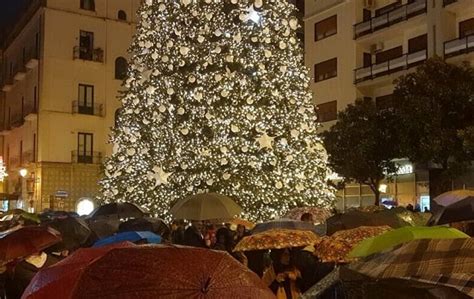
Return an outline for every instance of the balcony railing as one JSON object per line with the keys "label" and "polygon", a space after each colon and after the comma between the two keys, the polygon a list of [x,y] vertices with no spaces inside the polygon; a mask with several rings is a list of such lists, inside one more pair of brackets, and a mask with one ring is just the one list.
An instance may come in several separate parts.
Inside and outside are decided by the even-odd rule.
{"label": "balcony railing", "polygon": [[453,3],[457,2],[457,0],[443,0],[443,6],[446,6]]}
{"label": "balcony railing", "polygon": [[12,128],[16,128],[22,126],[24,123],[24,119],[22,114],[20,113],[21,114],[16,114],[11,116],[10,121],[10,125]]}
{"label": "balcony railing", "polygon": [[386,13],[379,16],[374,17],[369,20],[358,23],[354,25],[354,37],[358,38],[376,31],[393,25],[413,17],[427,12],[427,5],[426,0],[416,0],[415,2],[402,5]]}
{"label": "balcony railing", "polygon": [[22,153],[22,161],[20,161],[24,164],[26,164],[30,163],[35,162],[34,159],[33,151],[27,151]]}
{"label": "balcony railing", "polygon": [[409,53],[405,54],[399,57],[391,59],[387,61],[369,66],[360,68],[354,70],[355,79],[355,83],[363,82],[364,81],[374,79],[374,78],[386,75],[402,70],[407,69],[421,63],[427,59],[427,50],[422,50],[417,52]]}
{"label": "balcony railing", "polygon": [[101,164],[102,162],[102,153],[98,152],[94,152],[86,151],[87,152],[80,151],[82,152],[76,151],[72,151],[71,156],[71,161],[72,163],[91,164]]}
{"label": "balcony railing", "polygon": [[444,42],[444,54],[445,58],[447,58],[467,53],[474,51],[474,35],[469,35],[465,37]]}
{"label": "balcony railing", "polygon": [[96,116],[104,116],[104,113],[103,104],[99,104],[95,103],[92,105],[83,105],[81,104],[77,101],[73,101],[72,104],[72,113],[75,114],[95,115]]}
{"label": "balcony railing", "polygon": [[26,68],[21,64],[22,65],[17,65],[14,69],[14,75],[13,79],[17,81],[22,81],[26,76]]}
{"label": "balcony railing", "polygon": [[8,79],[7,77],[3,83],[2,90],[2,91],[7,92],[12,90],[14,84],[13,79],[12,77],[8,77]]}
{"label": "balcony railing", "polygon": [[87,61],[103,62],[104,60],[104,51],[100,48],[92,49],[85,47],[75,46],[73,49],[73,59],[89,60]]}

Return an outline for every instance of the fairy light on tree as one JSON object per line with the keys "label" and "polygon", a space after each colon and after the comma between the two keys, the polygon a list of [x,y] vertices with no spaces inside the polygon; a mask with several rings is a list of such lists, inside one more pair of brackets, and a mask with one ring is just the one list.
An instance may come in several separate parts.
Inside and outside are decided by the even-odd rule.
{"label": "fairy light on tree", "polygon": [[202,0],[146,0],[139,11],[141,20],[131,50],[132,55],[126,87],[127,91],[122,97],[123,108],[111,137],[114,146],[113,155],[105,162],[105,177],[101,182],[104,201],[133,201],[160,216],[169,218],[168,210],[174,202],[189,195],[204,192],[218,192],[234,198],[252,219],[267,219],[281,215],[293,207],[307,205],[326,207],[332,205],[335,196],[325,182],[327,171],[325,151],[316,133],[317,125],[309,84],[308,72],[303,63],[303,54],[296,36],[298,22],[294,5],[282,0],[265,1],[229,0],[224,1]]}
{"label": "fairy light on tree", "polygon": [[3,158],[1,156],[0,159],[0,182],[4,182],[5,177],[9,176],[8,175],[6,168],[5,164],[4,166]]}

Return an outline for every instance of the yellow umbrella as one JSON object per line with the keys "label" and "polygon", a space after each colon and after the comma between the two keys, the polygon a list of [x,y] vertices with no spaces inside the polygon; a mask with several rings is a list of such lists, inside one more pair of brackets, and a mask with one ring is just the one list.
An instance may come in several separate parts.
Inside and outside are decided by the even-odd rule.
{"label": "yellow umbrella", "polygon": [[317,235],[310,231],[293,230],[283,229],[273,229],[245,237],[238,243],[234,249],[234,251],[249,251],[254,250],[277,249],[306,246],[316,244],[320,238]]}

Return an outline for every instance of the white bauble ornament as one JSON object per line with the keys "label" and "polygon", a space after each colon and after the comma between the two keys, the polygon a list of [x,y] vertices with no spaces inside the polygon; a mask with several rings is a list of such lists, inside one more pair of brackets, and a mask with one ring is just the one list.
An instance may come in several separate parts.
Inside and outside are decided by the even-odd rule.
{"label": "white bauble ornament", "polygon": [[139,99],[138,98],[134,98],[132,102],[135,106],[136,105],[139,103]]}
{"label": "white bauble ornament", "polygon": [[183,163],[179,166],[184,170],[188,169],[188,165]]}
{"label": "white bauble ornament", "polygon": [[295,187],[296,191],[300,192],[304,190],[305,190],[305,188],[303,184],[297,184]]}
{"label": "white bauble ornament", "polygon": [[113,146],[113,153],[114,155],[118,153],[119,149],[119,146],[116,142]]}
{"label": "white bauble ornament", "polygon": [[275,187],[278,189],[282,189],[283,187],[283,183],[281,182],[276,182]]}
{"label": "white bauble ornament", "polygon": [[283,50],[286,49],[287,45],[285,42],[281,41],[280,40],[279,47],[279,48]]}
{"label": "white bauble ornament", "polygon": [[118,190],[114,188],[115,189],[112,189],[113,196],[114,195],[116,195],[120,192]]}
{"label": "white bauble ornament", "polygon": [[185,189],[187,189],[187,191],[192,192],[194,188],[193,186],[189,186]]}
{"label": "white bauble ornament", "polygon": [[214,32],[214,35],[218,37],[222,35],[222,31],[218,29]]}
{"label": "white bauble ornament", "polygon": [[203,94],[201,92],[197,92],[194,94],[194,98],[198,101],[201,101],[203,97]]}
{"label": "white bauble ornament", "polygon": [[258,41],[258,37],[254,36],[252,37],[251,38],[252,43],[253,42],[257,42]]}
{"label": "white bauble ornament", "polygon": [[196,77],[192,75],[191,74],[188,78],[188,80],[191,84],[192,83],[196,82]]}
{"label": "white bauble ornament", "polygon": [[199,43],[203,43],[205,39],[202,35],[199,35],[197,39]]}
{"label": "white bauble ornament", "polygon": [[248,103],[246,104],[252,105],[254,103],[254,99],[250,97],[248,98],[247,98],[246,102]]}
{"label": "white bauble ornament", "polygon": [[189,130],[186,128],[184,128],[180,130],[182,134],[186,136],[187,135],[189,134]]}
{"label": "white bauble ornament", "polygon": [[156,89],[155,87],[151,86],[150,86],[146,88],[146,93],[150,95],[153,95]]}
{"label": "white bauble ornament", "polygon": [[221,153],[226,154],[228,153],[228,151],[227,147],[224,146],[220,148]]}
{"label": "white bauble ornament", "polygon": [[167,40],[166,47],[168,48],[172,48],[174,45],[173,41],[169,40],[168,42]]}
{"label": "white bauble ornament", "polygon": [[231,131],[234,133],[236,133],[240,131],[239,127],[236,125],[231,125]]}
{"label": "white bauble ornament", "polygon": [[225,90],[221,91],[221,96],[224,97],[228,97],[229,95],[229,91]]}
{"label": "white bauble ornament", "polygon": [[216,74],[214,77],[215,81],[218,82],[222,80],[222,76],[220,74]]}
{"label": "white bauble ornament", "polygon": [[265,50],[264,53],[265,57],[268,58],[272,57],[272,52],[269,50]]}
{"label": "white bauble ornament", "polygon": [[177,111],[178,115],[183,115],[185,113],[185,109],[181,107],[180,108],[179,107]]}
{"label": "white bauble ornament", "polygon": [[152,5],[153,1],[154,0],[147,0],[145,1],[147,6],[148,6]]}
{"label": "white bauble ornament", "polygon": [[286,138],[282,138],[280,141],[280,144],[284,146],[287,146],[288,144],[288,142]]}
{"label": "white bauble ornament", "polygon": [[190,48],[186,47],[180,47],[180,54],[184,55],[182,56],[187,56],[190,50]]}
{"label": "white bauble ornament", "polygon": [[160,105],[158,109],[159,109],[159,112],[164,113],[166,111],[166,107],[164,105]]}
{"label": "white bauble ornament", "polygon": [[306,110],[306,108],[305,107],[301,107],[298,109],[298,113],[303,114],[305,114]]}
{"label": "white bauble ornament", "polygon": [[263,3],[263,0],[255,0],[254,5],[255,8],[259,8],[262,7]]}
{"label": "white bauble ornament", "polygon": [[167,91],[168,96],[169,95],[173,95],[175,92],[173,88],[168,88]]}
{"label": "white bauble ornament", "polygon": [[295,158],[291,155],[288,156],[284,159],[288,162],[292,162],[294,159]]}
{"label": "white bauble ornament", "polygon": [[158,8],[159,11],[164,11],[166,8],[165,4],[161,3]]}
{"label": "white bauble ornament", "polygon": [[147,48],[148,49],[152,47],[153,45],[153,43],[149,41],[146,41],[144,45],[146,49]]}
{"label": "white bauble ornament", "polygon": [[230,179],[231,175],[228,173],[224,173],[223,175],[223,179],[226,180]]}
{"label": "white bauble ornament", "polygon": [[128,154],[126,155],[132,156],[136,154],[136,150],[133,148],[129,148],[130,149],[127,149],[126,153]]}
{"label": "white bauble ornament", "polygon": [[161,60],[163,60],[161,61],[167,63],[169,61],[169,57],[167,55],[163,55],[165,56],[162,56]]}
{"label": "white bauble ornament", "polygon": [[218,54],[221,53],[222,50],[220,46],[216,46],[216,48],[214,48],[213,52]]}
{"label": "white bauble ornament", "polygon": [[228,160],[224,158],[220,160],[221,165],[227,165],[228,164]]}
{"label": "white bauble ornament", "polygon": [[213,115],[211,113],[207,112],[205,115],[206,119],[209,120],[213,118]]}
{"label": "white bauble ornament", "polygon": [[154,52],[151,54],[151,58],[154,60],[158,59],[159,56],[158,53]]}
{"label": "white bauble ornament", "polygon": [[238,43],[240,43],[242,39],[242,37],[240,33],[241,32],[237,33],[238,34],[234,35],[233,40]]}
{"label": "white bauble ornament", "polygon": [[284,66],[280,66],[280,68],[279,68],[282,73],[286,73],[287,71],[287,66],[283,65]]}
{"label": "white bauble ornament", "polygon": [[147,99],[147,105],[152,105],[154,102],[154,98],[150,97]]}
{"label": "white bauble ornament", "polygon": [[290,133],[292,137],[297,138],[298,138],[299,134],[300,134],[298,130],[294,129],[290,131]]}
{"label": "white bauble ornament", "polygon": [[296,30],[298,27],[298,20],[295,18],[291,18],[289,22],[289,25],[292,30]]}
{"label": "white bauble ornament", "polygon": [[226,59],[226,61],[230,63],[234,61],[234,57],[231,55],[227,55],[225,59]]}
{"label": "white bauble ornament", "polygon": [[181,2],[185,7],[189,5],[191,2],[191,0],[181,0]]}
{"label": "white bauble ornament", "polygon": [[248,152],[248,147],[247,146],[243,146],[241,149],[243,153],[244,151],[244,153]]}
{"label": "white bauble ornament", "polygon": [[290,43],[294,45],[295,43],[296,45],[297,40],[293,37],[290,38]]}
{"label": "white bauble ornament", "polygon": [[210,186],[212,186],[214,182],[213,179],[210,179],[206,181],[206,184]]}
{"label": "white bauble ornament", "polygon": [[134,136],[131,136],[129,140],[130,140],[131,143],[135,143],[137,140],[138,139]]}

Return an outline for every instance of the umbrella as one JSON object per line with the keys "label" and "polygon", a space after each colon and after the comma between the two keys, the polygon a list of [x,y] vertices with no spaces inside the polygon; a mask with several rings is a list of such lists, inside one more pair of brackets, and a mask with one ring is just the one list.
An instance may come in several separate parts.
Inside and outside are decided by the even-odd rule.
{"label": "umbrella", "polygon": [[246,251],[270,249],[279,249],[312,245],[318,242],[319,238],[313,232],[309,231],[282,229],[274,229],[244,237],[235,247],[233,251]]}
{"label": "umbrella", "polygon": [[131,242],[137,242],[145,239],[149,243],[158,244],[162,241],[160,236],[148,231],[129,231],[127,232],[122,232],[106,238],[98,240],[92,247],[100,247],[122,242],[126,241]]}
{"label": "umbrella", "polygon": [[311,223],[297,220],[287,219],[279,219],[256,224],[252,231],[252,234],[255,234],[275,229],[287,229],[294,230],[311,231],[315,232],[315,226]]}
{"label": "umbrella", "polygon": [[22,258],[41,251],[61,241],[61,237],[59,232],[49,227],[33,226],[28,226],[26,227],[18,228],[4,235],[0,240],[0,265],[14,260],[18,258]]}
{"label": "umbrella", "polygon": [[465,198],[450,205],[444,207],[436,212],[430,220],[430,224],[437,225],[466,221],[474,220],[474,196],[470,196]]}
{"label": "umbrella", "polygon": [[40,214],[39,217],[42,221],[45,221],[57,219],[64,219],[70,217],[79,217],[79,215],[77,213],[73,212],[61,211],[57,211],[47,210]]}
{"label": "umbrella", "polygon": [[457,202],[466,198],[470,196],[474,196],[474,190],[452,190],[454,191],[449,191],[441,194],[433,199],[436,203],[442,206],[447,206]]}
{"label": "umbrella", "polygon": [[256,225],[252,222],[244,219],[239,218],[235,218],[231,220],[228,222],[232,225],[236,225],[234,226],[241,225],[245,226],[245,228],[250,230],[254,228],[255,226]]}
{"label": "umbrella", "polygon": [[371,226],[363,226],[354,229],[339,231],[329,237],[327,236],[323,237],[315,246],[314,254],[320,258],[324,262],[346,263],[352,260],[347,255],[355,246],[363,240],[371,237],[376,236],[393,229],[388,226],[381,226],[377,227]]}
{"label": "umbrella", "polygon": [[203,220],[222,219],[232,219],[237,215],[239,215],[242,211],[241,207],[235,203],[232,199],[224,195],[213,193],[207,193],[205,194],[198,194],[188,197],[174,205],[171,211],[175,219]]}
{"label": "umbrella", "polygon": [[387,225],[393,228],[397,228],[410,225],[408,223],[397,216],[396,214],[382,211],[378,212],[368,213],[370,212],[363,212],[355,210],[352,210],[346,213],[335,215],[327,219],[327,234],[331,235],[337,231],[355,228],[362,226],[380,226]]}
{"label": "umbrella", "polygon": [[147,212],[138,206],[132,203],[124,202],[122,203],[111,203],[103,205],[95,209],[88,218],[96,219],[102,217],[112,218],[116,219],[133,218],[140,218],[146,216]]}
{"label": "umbrella", "polygon": [[445,239],[466,238],[470,237],[457,229],[440,226],[434,227],[412,227],[410,226],[397,229],[387,232],[381,235],[364,240],[351,251],[349,255],[351,257],[363,257],[390,249],[396,246],[413,240],[424,239]]}
{"label": "umbrella", "polygon": [[41,270],[33,279],[23,295],[22,299],[45,298],[135,298],[147,299],[156,298],[206,298],[210,299],[231,298],[275,298],[273,294],[255,274],[225,252],[198,248],[175,246],[153,245],[137,246],[120,244],[115,246],[79,250],[67,258],[51,267]]}
{"label": "umbrella", "polygon": [[13,209],[15,210],[11,210],[4,214],[0,221],[18,221],[19,219],[23,219],[23,220],[31,223],[32,224],[36,224],[41,222],[40,218],[37,214],[27,212],[21,209]]}
{"label": "umbrella", "polygon": [[66,218],[57,218],[47,223],[47,225],[55,229],[60,232],[62,237],[62,241],[55,245],[51,249],[52,251],[73,250],[82,246],[88,239],[91,233],[91,231],[85,221],[79,218],[68,217]]}
{"label": "umbrella", "polygon": [[322,223],[326,221],[326,219],[332,216],[332,212],[328,209],[316,207],[297,207],[299,208],[294,208],[287,212],[285,216],[285,218],[297,220],[301,220],[301,216],[306,213],[310,213],[313,217],[313,221],[316,223]]}
{"label": "umbrella", "polygon": [[388,278],[404,278],[424,282],[429,282],[455,288],[471,296],[474,296],[474,286],[472,282],[474,278],[474,239],[470,238],[462,239],[445,239],[417,240],[409,242],[392,251],[377,255],[364,261],[351,264],[349,268],[353,270],[377,279]]}
{"label": "umbrella", "polygon": [[165,236],[170,234],[170,230],[167,224],[163,220],[158,218],[145,217],[141,218],[129,219],[128,221],[124,222],[119,225],[119,232],[134,231],[149,231],[164,237]]}

